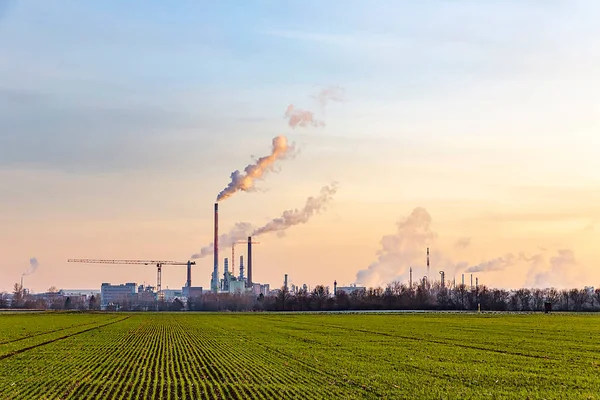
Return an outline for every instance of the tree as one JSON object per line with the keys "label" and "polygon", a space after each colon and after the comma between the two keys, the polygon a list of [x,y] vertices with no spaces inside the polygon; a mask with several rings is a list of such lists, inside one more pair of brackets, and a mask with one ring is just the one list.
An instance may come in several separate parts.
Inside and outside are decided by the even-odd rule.
{"label": "tree", "polygon": [[24,305],[24,294],[25,292],[22,285],[18,283],[15,283],[13,289],[13,297],[12,302],[11,304],[12,308],[22,308]]}
{"label": "tree", "polygon": [[282,287],[277,295],[276,302],[276,308],[279,310],[283,311],[287,310],[287,307],[291,296],[290,295],[288,288],[284,286],[282,286]]}
{"label": "tree", "polygon": [[171,311],[180,311],[184,309],[185,307],[185,306],[181,300],[177,298],[170,304],[170,307],[169,307]]}
{"label": "tree", "polygon": [[89,310],[97,310],[99,307],[99,305],[95,295],[91,295],[90,299],[89,300]]}
{"label": "tree", "polygon": [[1,293],[0,294],[0,309],[8,308],[8,301],[7,294],[3,292]]}
{"label": "tree", "polygon": [[325,289],[323,285],[317,285],[313,291],[312,296],[311,294],[311,299],[315,304],[318,310],[322,310],[323,306],[324,303],[327,297],[327,295]]}
{"label": "tree", "polygon": [[593,300],[594,298],[598,306],[600,306],[600,288],[596,288],[593,296]]}

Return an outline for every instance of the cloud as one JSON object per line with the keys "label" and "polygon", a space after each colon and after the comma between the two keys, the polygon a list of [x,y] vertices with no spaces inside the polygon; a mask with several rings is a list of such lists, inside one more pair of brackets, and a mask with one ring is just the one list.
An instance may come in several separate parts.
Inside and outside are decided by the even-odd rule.
{"label": "cloud", "polygon": [[471,245],[471,238],[469,237],[462,237],[458,239],[455,244],[456,247],[464,249]]}

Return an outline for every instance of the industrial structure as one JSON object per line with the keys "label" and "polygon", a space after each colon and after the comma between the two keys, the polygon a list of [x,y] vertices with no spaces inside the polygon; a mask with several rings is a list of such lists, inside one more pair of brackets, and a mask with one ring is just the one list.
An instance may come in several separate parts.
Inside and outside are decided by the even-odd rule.
{"label": "industrial structure", "polygon": [[156,292],[159,300],[164,300],[164,294],[162,290],[162,269],[163,265],[183,265],[187,266],[187,279],[185,285],[182,289],[182,292],[189,296],[193,293],[200,294],[203,292],[201,287],[193,288],[191,280],[191,266],[197,264],[192,261],[182,262],[158,260],[125,260],[103,259],[69,259],[68,262],[82,263],[111,264],[121,265],[125,264],[134,265],[156,265],[157,269],[157,279]]}

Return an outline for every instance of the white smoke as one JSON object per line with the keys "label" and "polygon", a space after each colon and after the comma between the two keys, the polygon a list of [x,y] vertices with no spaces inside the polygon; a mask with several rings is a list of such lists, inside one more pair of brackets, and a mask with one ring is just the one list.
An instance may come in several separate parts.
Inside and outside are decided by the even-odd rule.
{"label": "white smoke", "polygon": [[315,119],[313,112],[297,108],[293,105],[289,105],[285,113],[285,116],[288,120],[288,125],[293,128],[300,127],[321,127],[325,126],[325,122]]}
{"label": "white smoke", "polygon": [[474,266],[472,266],[465,270],[465,273],[471,273],[493,271],[500,271],[505,269],[508,267],[515,265],[518,261],[523,259],[521,255],[517,256],[508,252],[505,256],[499,257],[486,261]]}
{"label": "white smoke", "polygon": [[29,267],[26,271],[22,273],[22,276],[25,276],[33,274],[37,269],[39,267],[39,263],[37,259],[38,258],[33,257],[31,258],[30,259],[30,263]]}
{"label": "white smoke", "polygon": [[384,236],[381,240],[381,249],[377,252],[378,260],[365,269],[358,271],[356,280],[357,284],[368,286],[384,285],[394,280],[405,278],[410,267],[414,265],[423,265],[426,248],[437,238],[437,234],[430,229],[432,219],[428,212],[422,207],[417,207],[412,212],[409,217],[397,223],[397,230],[395,234]]}
{"label": "white smoke", "polygon": [[337,191],[337,186],[335,182],[330,186],[325,186],[321,189],[319,197],[309,197],[306,201],[305,206],[301,209],[287,210],[283,212],[281,217],[271,220],[264,226],[257,229],[253,232],[252,236],[259,236],[259,235],[271,232],[278,232],[281,238],[283,232],[292,226],[308,222],[311,217],[325,209],[327,204],[331,201],[333,196]]}
{"label": "white smoke", "polygon": [[[234,243],[245,239],[249,236],[253,228],[251,224],[244,222],[239,222],[227,233],[219,236],[219,246],[228,247]],[[191,256],[192,259],[204,258],[205,257],[214,254],[214,243],[211,242],[210,244],[201,248],[200,252],[192,255]]]}
{"label": "white smoke", "polygon": [[273,171],[273,167],[275,162],[280,159],[284,159],[294,154],[294,145],[289,143],[285,136],[280,135],[272,139],[272,151],[270,155],[259,158],[256,162],[245,167],[244,172],[237,170],[230,174],[231,181],[226,188],[221,191],[217,197],[217,201],[221,201],[230,197],[238,191],[252,191],[254,188],[254,183],[256,179],[260,179],[268,171]]}
{"label": "white smoke", "polygon": [[573,288],[590,279],[589,272],[576,258],[574,251],[570,249],[558,249],[554,255],[548,257],[543,253],[537,254],[529,258],[530,264],[528,274],[528,278],[526,283],[528,286],[539,287]]}
{"label": "white smoke", "polygon": [[331,86],[324,89],[316,96],[312,96],[318,100],[322,107],[325,107],[329,101],[341,102],[345,101],[345,89],[338,86]]}

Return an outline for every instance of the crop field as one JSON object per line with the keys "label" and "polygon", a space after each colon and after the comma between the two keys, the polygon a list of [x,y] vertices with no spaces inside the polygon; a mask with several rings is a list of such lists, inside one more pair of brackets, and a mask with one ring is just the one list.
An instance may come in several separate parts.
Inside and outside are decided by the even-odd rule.
{"label": "crop field", "polygon": [[428,398],[433,399],[504,398],[525,399],[600,399],[600,315],[564,315],[438,314],[213,314],[205,313],[121,314],[37,313],[33,314],[0,314],[0,399],[372,399]]}

